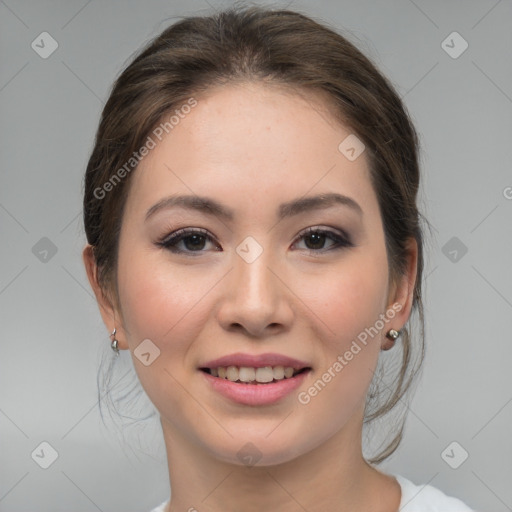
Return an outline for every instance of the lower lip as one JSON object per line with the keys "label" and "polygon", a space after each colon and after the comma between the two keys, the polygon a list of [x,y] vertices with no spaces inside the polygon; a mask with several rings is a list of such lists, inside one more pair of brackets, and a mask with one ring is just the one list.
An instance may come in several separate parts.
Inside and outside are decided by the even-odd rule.
{"label": "lower lip", "polygon": [[226,379],[215,377],[203,371],[199,370],[214,389],[216,391],[235,402],[242,404],[255,406],[272,404],[280,400],[291,393],[299,387],[311,370],[307,370],[293,377],[270,383],[264,384],[259,383],[255,384],[249,384],[233,382]]}

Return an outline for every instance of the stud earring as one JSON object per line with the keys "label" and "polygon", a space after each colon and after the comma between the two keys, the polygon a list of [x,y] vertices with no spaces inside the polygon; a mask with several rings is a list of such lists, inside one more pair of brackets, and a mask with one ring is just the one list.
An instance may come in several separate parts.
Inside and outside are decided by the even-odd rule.
{"label": "stud earring", "polygon": [[394,345],[396,341],[396,339],[400,336],[401,332],[394,329],[390,329],[386,334],[386,338],[387,337],[389,341],[384,344],[383,343],[382,350],[386,351],[391,349]]}
{"label": "stud earring", "polygon": [[116,355],[119,355],[118,341],[115,337],[116,332],[116,328],[115,327],[110,336],[112,340],[111,345],[112,350],[114,351]]}

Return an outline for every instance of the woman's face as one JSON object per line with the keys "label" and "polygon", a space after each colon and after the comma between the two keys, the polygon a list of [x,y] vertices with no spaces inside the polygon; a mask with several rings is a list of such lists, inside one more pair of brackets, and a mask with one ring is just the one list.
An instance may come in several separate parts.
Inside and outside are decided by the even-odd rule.
{"label": "woman's face", "polygon": [[[188,443],[222,460],[242,465],[244,450],[257,450],[260,464],[277,464],[304,454],[360,424],[367,391],[387,329],[402,327],[403,313],[386,313],[397,298],[388,287],[388,267],[382,223],[364,152],[354,159],[361,147],[343,141],[352,133],[329,118],[319,97],[304,98],[256,83],[215,89],[205,96],[161,139],[140,164],[133,176],[119,239],[118,286],[123,324],[117,326],[122,348],[130,348],[141,384],[159,411],[164,429],[177,442]],[[279,366],[293,365],[279,357],[298,359],[294,366],[310,368],[297,377],[270,384],[228,383],[203,371],[215,359],[236,354],[235,360],[220,364],[256,368],[241,371],[246,379],[281,377]],[[171,197],[176,202],[160,208],[151,208]],[[334,194],[343,197],[322,202],[320,197]],[[185,237],[169,240],[171,235],[185,230]],[[239,355],[256,356],[257,360],[242,360]],[[256,372],[258,366],[274,367]]]}

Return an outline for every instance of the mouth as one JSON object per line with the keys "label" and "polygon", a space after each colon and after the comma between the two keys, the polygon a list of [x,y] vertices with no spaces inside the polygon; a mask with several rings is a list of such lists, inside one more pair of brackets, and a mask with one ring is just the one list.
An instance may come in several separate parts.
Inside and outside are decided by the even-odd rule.
{"label": "mouth", "polygon": [[209,368],[207,367],[200,368],[200,370],[216,378],[236,383],[251,385],[262,384],[270,384],[294,378],[298,375],[311,371],[311,367],[293,368],[295,367],[278,365],[274,366],[253,367],[241,366],[242,367],[232,366],[221,366]]}

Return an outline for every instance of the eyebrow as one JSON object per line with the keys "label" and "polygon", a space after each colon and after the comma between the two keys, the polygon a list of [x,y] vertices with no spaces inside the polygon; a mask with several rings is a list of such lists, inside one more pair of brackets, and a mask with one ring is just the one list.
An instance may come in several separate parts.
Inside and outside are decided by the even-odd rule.
{"label": "eyebrow", "polygon": [[[350,208],[360,216],[364,215],[361,207],[355,200],[348,196],[336,193],[326,193],[314,196],[304,197],[284,203],[279,206],[277,216],[279,220],[316,210],[326,209],[338,205],[342,205]],[[234,218],[234,211],[230,209],[218,202],[210,198],[193,195],[166,196],[147,210],[145,217],[146,222],[155,214],[160,210],[167,209],[174,207],[180,207],[197,211],[209,215],[218,217],[231,222]]]}

